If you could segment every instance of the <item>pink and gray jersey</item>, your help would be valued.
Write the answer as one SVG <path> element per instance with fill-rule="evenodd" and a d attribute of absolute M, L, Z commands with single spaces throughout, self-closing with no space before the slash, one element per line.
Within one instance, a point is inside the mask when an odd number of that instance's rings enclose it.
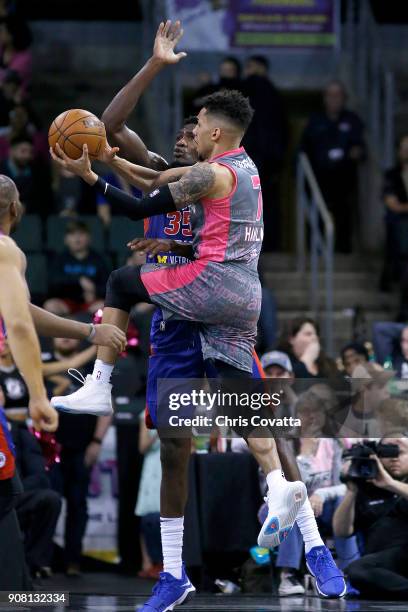
<path fill-rule="evenodd" d="M 223 198 L 213 199 L 207 198 L 190 206 L 190 219 L 193 236 L 193 248 L 196 259 L 188 264 L 164 267 L 148 264 L 142 267 L 142 280 L 153 302 L 162 308 L 165 318 L 185 319 L 200 322 L 204 358 L 220 359 L 240 369 L 252 372 L 252 357 L 261 303 L 261 289 L 257 269 L 263 238 L 262 199 L 258 170 L 243 148 L 217 155 L 209 162 L 227 166 L 234 178 L 234 185 L 229 195 Z"/>

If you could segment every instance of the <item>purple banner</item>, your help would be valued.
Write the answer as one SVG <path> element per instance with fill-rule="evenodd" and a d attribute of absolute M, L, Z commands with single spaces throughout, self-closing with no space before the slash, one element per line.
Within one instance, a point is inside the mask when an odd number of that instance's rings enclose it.
<path fill-rule="evenodd" d="M 281 48 L 334 47 L 337 43 L 338 18 L 337 13 L 338 0 L 167 0 L 169 18 L 182 20 L 185 31 L 183 46 L 187 49 L 223 51 L 233 48 Z"/>

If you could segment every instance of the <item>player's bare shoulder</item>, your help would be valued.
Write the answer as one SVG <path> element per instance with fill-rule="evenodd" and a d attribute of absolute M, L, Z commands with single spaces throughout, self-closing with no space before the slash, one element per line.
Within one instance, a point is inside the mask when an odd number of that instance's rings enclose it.
<path fill-rule="evenodd" d="M 26 258 L 24 254 L 19 247 L 18 247 L 13 239 L 7 236 L 0 236 L 0 264 L 4 265 L 15 266 L 23 273 L 25 272 L 26 264 Z"/>

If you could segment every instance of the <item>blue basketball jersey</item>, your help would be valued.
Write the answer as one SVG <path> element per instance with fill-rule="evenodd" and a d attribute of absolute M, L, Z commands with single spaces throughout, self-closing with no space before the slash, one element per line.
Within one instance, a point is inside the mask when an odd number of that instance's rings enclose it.
<path fill-rule="evenodd" d="M 187 321 L 164 321 L 161 309 L 157 308 L 153 316 L 150 335 L 151 348 L 153 353 L 163 350 L 167 350 L 177 344 L 181 351 L 185 346 L 189 346 L 191 342 L 197 346 L 198 328 L 196 323 Z M 179 242 L 192 243 L 192 234 L 190 226 L 190 213 L 188 207 L 181 210 L 161 215 L 157 215 L 145 220 L 144 233 L 146 238 L 171 239 Z M 182 256 L 171 253 L 160 253 L 153 257 L 147 257 L 147 262 L 165 265 L 187 264 L 189 260 Z"/>

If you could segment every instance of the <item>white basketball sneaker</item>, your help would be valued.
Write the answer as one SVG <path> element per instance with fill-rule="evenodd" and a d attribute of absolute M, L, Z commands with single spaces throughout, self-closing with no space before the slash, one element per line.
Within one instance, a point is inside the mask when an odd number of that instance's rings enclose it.
<path fill-rule="evenodd" d="M 264 522 L 258 537 L 258 546 L 265 548 L 273 548 L 277 546 L 286 538 L 294 524 L 298 512 L 306 500 L 307 492 L 304 483 L 300 481 L 290 482 L 285 481 L 283 486 L 276 490 L 269 491 L 265 500 L 268 504 L 268 515 Z"/>
<path fill-rule="evenodd" d="M 75 392 L 69 395 L 52 397 L 51 401 L 51 405 L 59 411 L 75 414 L 89 414 L 99 416 L 104 416 L 111 415 L 113 411 L 111 396 L 112 385 L 109 383 L 103 383 L 96 381 L 89 374 L 85 379 L 79 372 L 75 370 L 81 377 L 73 376 L 78 380 L 83 383 L 83 386 Z M 72 375 L 73 368 L 67 371 Z"/>

